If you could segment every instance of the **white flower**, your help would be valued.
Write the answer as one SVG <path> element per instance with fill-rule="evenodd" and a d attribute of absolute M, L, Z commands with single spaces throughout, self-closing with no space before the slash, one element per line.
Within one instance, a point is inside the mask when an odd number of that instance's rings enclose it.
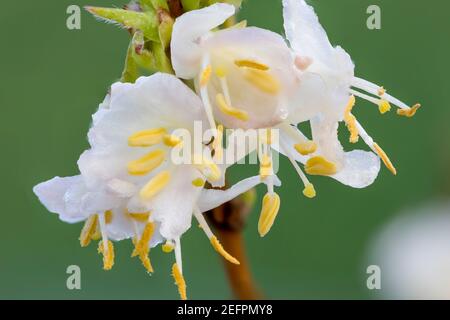
<path fill-rule="evenodd" d="M 283 0 L 285 32 L 295 56 L 295 62 L 301 83 L 297 92 L 295 108 L 289 110 L 289 122 L 296 124 L 303 121 L 311 119 L 313 141 L 317 145 L 317 149 L 310 159 L 295 157 L 299 160 L 306 163 L 306 173 L 332 176 L 343 183 L 358 188 L 365 187 L 373 182 L 377 175 L 379 165 L 373 153 L 359 150 L 345 153 L 337 135 L 338 123 L 344 120 L 350 132 L 350 142 L 357 143 L 359 135 L 364 141 L 382 160 L 392 173 L 396 175 L 396 170 L 384 151 L 379 146 L 367 133 L 351 112 L 355 104 L 355 96 L 365 99 L 377 105 L 381 113 L 385 113 L 391 109 L 390 103 L 399 107 L 398 114 L 403 116 L 412 117 L 421 105 L 416 105 L 411 108 L 402 102 L 386 93 L 384 88 L 354 76 L 354 65 L 349 55 L 340 47 L 332 46 L 313 9 L 303 0 Z M 292 134 L 290 138 L 294 139 L 296 135 Z M 367 94 L 355 89 L 364 90 Z"/>
<path fill-rule="evenodd" d="M 433 201 L 405 210 L 380 230 L 371 244 L 368 262 L 379 266 L 381 270 L 381 280 L 383 298 L 390 299 L 450 299 L 450 238 L 450 201 L 434 200 Z"/>
<path fill-rule="evenodd" d="M 240 263 L 225 251 L 206 223 L 202 213 L 216 207 L 261 183 L 259 176 L 243 180 L 225 191 L 204 189 L 205 183 L 221 179 L 221 171 L 209 155 L 211 149 L 205 145 L 195 154 L 195 148 L 184 147 L 194 135 L 194 122 L 207 123 L 201 101 L 188 87 L 175 77 L 165 74 L 156 74 L 149 77 L 139 78 L 135 84 L 116 83 L 112 86 L 110 94 L 94 116 L 94 124 L 88 135 L 92 148 L 82 154 L 78 163 L 81 176 L 73 178 L 57 178 L 37 186 L 35 192 L 50 211 L 57 212 L 64 221 L 73 222 L 88 219 L 84 230 L 92 239 L 98 220 L 104 244 L 109 242 L 111 249 L 106 246 L 99 248 L 105 252 L 113 252 L 112 243 L 107 240 L 133 239 L 135 246 L 134 256 L 139 256 L 148 271 L 153 271 L 148 254 L 151 247 L 165 240 L 163 248 L 166 252 L 175 251 L 176 262 L 172 269 L 182 297 L 186 297 L 184 280 L 182 275 L 181 246 L 180 238 L 190 227 L 193 214 L 199 222 L 215 250 L 233 263 Z M 193 163 L 176 164 L 171 155 L 180 152 L 192 152 Z M 75 201 L 77 210 L 67 211 L 69 192 L 72 188 L 81 189 Z M 89 206 L 85 206 L 85 198 L 92 200 Z M 178 135 L 186 132 L 192 135 Z"/>
<path fill-rule="evenodd" d="M 254 27 L 237 27 L 212 31 L 235 13 L 235 6 L 219 3 L 202 9 L 188 12 L 179 17 L 174 24 L 171 46 L 171 53 L 173 66 L 177 76 L 184 79 L 194 79 L 197 90 L 201 97 L 205 106 L 211 127 L 215 128 L 215 120 L 229 128 L 255 129 L 271 127 L 284 121 L 287 115 L 287 107 L 288 97 L 293 91 L 297 82 L 292 56 L 283 38 L 274 32 Z"/>

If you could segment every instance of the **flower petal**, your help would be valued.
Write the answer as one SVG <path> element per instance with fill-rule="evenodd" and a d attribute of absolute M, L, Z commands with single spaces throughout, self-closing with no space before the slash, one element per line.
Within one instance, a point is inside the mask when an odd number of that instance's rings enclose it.
<path fill-rule="evenodd" d="M 124 83 L 117 83 L 112 86 L 111 99 L 109 112 L 103 116 L 89 132 L 90 143 L 96 146 L 111 147 L 115 145 L 127 145 L 128 137 L 137 132 L 149 129 L 162 127 L 170 129 L 184 128 L 192 131 L 195 121 L 202 121 L 206 124 L 206 118 L 200 98 L 180 80 L 171 75 L 158 73 L 148 77 L 141 77 L 134 84 Z"/>
<path fill-rule="evenodd" d="M 291 46 L 295 53 L 303 57 L 308 57 L 320 60 L 323 64 L 332 59 L 334 50 L 325 31 L 321 25 L 314 9 L 303 0 L 283 0 L 283 11 L 285 32 Z"/>
<path fill-rule="evenodd" d="M 172 63 L 177 76 L 186 79 L 194 78 L 200 68 L 202 53 L 199 46 L 199 41 L 201 37 L 207 35 L 210 31 L 224 22 L 235 13 L 235 7 L 231 5 L 222 3 L 218 3 L 205 8 L 188 12 L 177 18 L 173 27 L 171 46 Z"/>
<path fill-rule="evenodd" d="M 83 180 L 81 176 L 74 176 L 72 177 L 56 177 L 50 180 L 41 183 L 35 186 L 33 190 L 41 202 L 47 209 L 49 211 L 58 214 L 61 220 L 70 223 L 75 223 L 83 220 L 88 216 L 76 210 L 76 211 L 67 210 L 66 205 L 66 194 L 71 188 L 78 187 L 83 188 Z"/>
<path fill-rule="evenodd" d="M 178 165 L 170 172 L 171 180 L 159 194 L 149 201 L 148 208 L 152 213 L 153 220 L 161 224 L 160 233 L 164 238 L 172 240 L 179 238 L 182 234 L 190 228 L 193 211 L 198 198 L 201 193 L 202 188 L 194 186 L 192 182 L 198 175 L 198 171 L 193 166 L 187 165 Z"/>
<path fill-rule="evenodd" d="M 336 174 L 331 177 L 345 185 L 355 188 L 365 188 L 371 185 L 376 179 L 380 170 L 380 159 L 372 152 L 357 150 L 345 153 L 345 164 L 341 170 Z"/>
<path fill-rule="evenodd" d="M 237 183 L 228 189 L 224 190 L 205 189 L 203 190 L 198 202 L 198 206 L 201 212 L 205 212 L 215 208 L 235 198 L 241 194 L 246 192 L 259 184 L 263 182 L 259 176 L 253 176 L 255 177 L 248 178 Z M 273 182 L 275 187 L 281 186 L 281 182 L 275 175 Z"/>

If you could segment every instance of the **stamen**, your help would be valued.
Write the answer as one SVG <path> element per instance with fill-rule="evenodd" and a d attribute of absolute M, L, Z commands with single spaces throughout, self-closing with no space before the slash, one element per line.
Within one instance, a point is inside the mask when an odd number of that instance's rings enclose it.
<path fill-rule="evenodd" d="M 273 171 L 272 160 L 271 156 L 264 154 L 261 159 L 260 162 L 260 175 L 261 179 L 264 179 L 272 175 L 273 175 Z"/>
<path fill-rule="evenodd" d="M 351 89 L 350 90 L 351 94 L 366 100 L 372 103 L 377 105 L 381 114 L 383 114 L 391 110 L 391 107 L 389 103 L 386 99 L 378 99 L 355 90 Z"/>
<path fill-rule="evenodd" d="M 128 142 L 129 146 L 134 147 L 147 147 L 155 145 L 161 143 L 163 138 L 166 133 L 166 129 L 162 128 L 158 128 L 156 129 L 151 129 L 138 132 L 134 134 L 128 138 Z"/>
<path fill-rule="evenodd" d="M 268 72 L 254 69 L 246 69 L 244 73 L 244 78 L 249 82 L 260 90 L 266 93 L 271 95 L 275 95 L 279 93 L 281 85 L 278 80 L 269 73 Z"/>
<path fill-rule="evenodd" d="M 108 240 L 105 243 L 103 239 L 102 241 L 99 242 L 98 251 L 101 254 L 103 254 L 103 269 L 107 271 L 112 269 L 114 262 L 115 255 L 114 252 L 114 247 L 112 242 Z"/>
<path fill-rule="evenodd" d="M 398 109 L 397 112 L 398 115 L 403 116 L 410 118 L 414 116 L 419 108 L 421 107 L 421 104 L 417 104 L 413 106 L 413 107 L 405 109 Z"/>
<path fill-rule="evenodd" d="M 140 192 L 140 196 L 144 201 L 150 199 L 160 192 L 169 182 L 170 180 L 170 172 L 166 170 L 167 171 L 163 171 L 150 180 L 141 190 Z"/>
<path fill-rule="evenodd" d="M 237 60 L 235 61 L 235 65 L 241 68 L 244 67 L 258 70 L 265 71 L 269 70 L 269 66 L 253 60 L 247 60 L 243 59 L 245 60 Z"/>
<path fill-rule="evenodd" d="M 141 237 L 139 241 L 136 243 L 136 247 L 135 250 L 139 255 L 139 257 L 147 272 L 151 273 L 154 271 L 149 257 L 148 255 L 150 250 L 149 243 L 154 233 L 155 227 L 154 223 L 150 222 L 148 222 L 145 227 Z"/>
<path fill-rule="evenodd" d="M 212 68 L 210 64 L 208 64 L 204 69 L 202 72 L 200 79 L 200 85 L 201 87 L 205 87 L 208 84 L 211 77 L 212 72 Z"/>
<path fill-rule="evenodd" d="M 192 185 L 196 187 L 204 187 L 205 182 L 206 181 L 200 178 L 197 178 L 192 181 Z"/>
<path fill-rule="evenodd" d="M 381 100 L 379 104 L 379 112 L 382 114 L 384 114 L 390 111 L 391 110 L 391 106 L 388 101 L 384 100 Z"/>
<path fill-rule="evenodd" d="M 225 250 L 217 238 L 218 237 L 213 236 L 210 240 L 213 247 L 223 258 L 231 263 L 236 265 L 240 265 L 240 262 L 235 258 L 227 252 Z"/>
<path fill-rule="evenodd" d="M 238 265 L 240 264 L 238 260 L 232 256 L 227 252 L 225 250 L 218 240 L 216 236 L 214 236 L 203 215 L 199 210 L 197 207 L 194 212 L 194 214 L 196 218 L 199 223 L 200 228 L 202 229 L 210 240 L 211 243 L 213 247 L 223 258 L 231 263 Z"/>
<path fill-rule="evenodd" d="M 258 226 L 258 230 L 261 237 L 264 237 L 270 230 L 274 223 L 276 217 L 279 211 L 280 205 L 280 200 L 279 196 L 275 193 L 269 193 L 264 196 L 263 200 L 262 209 L 259 220 Z"/>
<path fill-rule="evenodd" d="M 166 156 L 164 150 L 158 149 L 149 153 L 141 158 L 137 160 L 132 161 L 128 163 L 128 173 L 132 175 L 145 175 L 149 173 L 161 165 L 164 161 Z"/>
<path fill-rule="evenodd" d="M 214 73 L 215 73 L 217 77 L 222 78 L 226 77 L 227 73 L 228 75 L 228 70 L 223 66 L 217 66 L 216 68 L 215 66 Z"/>
<path fill-rule="evenodd" d="M 129 216 L 136 221 L 139 222 L 145 223 L 146 222 L 149 220 L 150 212 L 145 212 L 147 213 L 128 213 L 128 217 Z"/>
<path fill-rule="evenodd" d="M 242 121 L 248 121 L 249 116 L 247 112 L 243 110 L 230 106 L 227 104 L 223 95 L 219 93 L 219 94 L 216 95 L 216 102 L 218 107 L 221 112 L 225 114 L 238 119 Z"/>
<path fill-rule="evenodd" d="M 305 156 L 313 153 L 317 151 L 317 145 L 315 142 L 311 141 L 307 141 L 305 142 L 304 142 L 294 145 L 295 150 L 301 155 Z"/>
<path fill-rule="evenodd" d="M 348 129 L 350 133 L 350 142 L 353 143 L 357 143 L 359 139 L 359 134 L 358 129 L 356 124 L 356 120 L 355 116 L 351 113 L 356 101 L 355 96 L 351 95 L 350 99 L 346 108 L 344 116 L 344 120 Z"/>
<path fill-rule="evenodd" d="M 213 181 L 218 181 L 221 177 L 222 174 L 220 169 L 214 161 L 203 156 L 198 154 L 194 154 L 193 158 L 194 160 L 194 164 L 202 173 L 208 180 Z"/>
<path fill-rule="evenodd" d="M 358 121 L 357 123 L 358 127 L 358 128 L 360 132 L 361 136 L 365 142 L 374 152 L 378 154 L 378 155 L 389 170 L 395 175 L 398 173 L 387 155 L 380 146 L 376 143 L 374 141 L 368 134 Z"/>
<path fill-rule="evenodd" d="M 374 143 L 373 146 L 374 149 L 379 156 L 382 160 L 385 165 L 392 173 L 392 174 L 397 175 L 397 173 L 396 169 L 393 165 L 391 161 L 387 155 L 381 147 L 376 143 Z"/>
<path fill-rule="evenodd" d="M 187 300 L 186 285 L 184 278 L 177 264 L 178 263 L 175 263 L 172 268 L 172 275 L 178 288 L 178 291 L 182 300 Z"/>
<path fill-rule="evenodd" d="M 290 149 L 286 148 L 285 144 L 283 143 L 282 142 L 281 146 L 289 160 L 295 169 L 303 183 L 305 187 L 303 191 L 303 193 L 306 197 L 311 198 L 315 198 L 316 194 L 313 184 L 311 184 L 306 176 L 298 164 L 293 157 L 290 151 Z"/>
<path fill-rule="evenodd" d="M 174 147 L 182 143 L 182 139 L 174 135 L 164 135 L 163 140 L 164 144 L 169 147 Z"/>
<path fill-rule="evenodd" d="M 321 156 L 316 156 L 311 158 L 306 162 L 305 166 L 305 170 L 308 174 L 313 175 L 329 176 L 337 173 L 337 168 L 335 164 Z"/>
<path fill-rule="evenodd" d="M 87 247 L 90 243 L 95 232 L 97 228 L 98 220 L 98 216 L 99 215 L 95 214 L 89 217 L 86 221 L 82 230 L 79 238 L 81 247 Z"/>
<path fill-rule="evenodd" d="M 314 187 L 313 184 L 309 183 L 309 185 L 308 183 L 303 191 L 303 193 L 306 197 L 311 199 L 316 197 L 316 192 Z"/>
<path fill-rule="evenodd" d="M 109 210 L 105 212 L 105 222 L 106 224 L 110 224 L 112 222 L 113 218 L 113 212 L 110 210 Z"/>
<path fill-rule="evenodd" d="M 163 245 L 162 246 L 162 251 L 165 253 L 171 253 L 174 249 L 175 245 L 172 242 L 168 241 Z"/>
<path fill-rule="evenodd" d="M 405 113 L 417 106 L 417 105 L 410 108 L 408 105 L 396 98 L 386 93 L 386 90 L 382 87 L 363 79 L 354 77 L 353 81 L 352 86 L 365 91 L 371 94 L 380 96 L 384 100 L 400 108 L 397 112 L 398 114 L 402 110 L 406 110 Z M 366 99 L 366 95 L 362 94 L 362 98 Z M 417 107 L 415 111 L 417 111 Z"/>

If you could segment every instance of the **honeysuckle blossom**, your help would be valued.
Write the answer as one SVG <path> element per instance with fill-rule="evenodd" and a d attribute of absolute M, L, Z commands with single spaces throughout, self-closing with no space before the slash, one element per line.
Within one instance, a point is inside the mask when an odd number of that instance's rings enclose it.
<path fill-rule="evenodd" d="M 66 178 L 54 178 L 35 187 L 34 191 L 50 211 L 58 213 L 62 220 L 68 222 L 86 221 L 80 239 L 83 246 L 100 235 L 103 240 L 99 248 L 104 254 L 105 270 L 112 267 L 114 254 L 112 240 L 132 239 L 135 245 L 134 255 L 141 259 L 148 272 L 154 271 L 148 256 L 150 248 L 164 241 L 163 251 L 175 253 L 175 263 L 172 271 L 182 299 L 186 298 L 186 286 L 182 273 L 181 246 L 180 237 L 190 228 L 192 216 L 196 218 L 215 250 L 232 263 L 239 264 L 237 260 L 226 252 L 208 226 L 202 213 L 212 209 L 261 183 L 260 176 L 245 179 L 225 191 L 204 189 L 205 183 L 220 179 L 222 174 L 210 154 L 210 146 L 203 145 L 197 154 L 195 148 L 188 147 L 194 134 L 194 123 L 207 123 L 201 100 L 185 85 L 175 77 L 165 74 L 156 74 L 149 77 L 141 77 L 134 84 L 117 83 L 112 86 L 110 95 L 106 98 L 93 118 L 93 125 L 88 134 L 91 148 L 83 153 L 78 162 L 81 176 Z M 173 159 L 180 153 L 189 153 L 192 162 L 178 163 Z M 278 186 L 280 181 L 273 181 Z"/>
<path fill-rule="evenodd" d="M 397 172 L 386 154 L 372 139 L 358 122 L 352 112 L 356 95 L 377 104 L 383 113 L 390 109 L 390 103 L 399 106 L 399 115 L 413 116 L 419 105 L 410 108 L 390 95 L 382 88 L 354 76 L 354 65 L 349 56 L 341 47 L 332 47 L 312 8 L 303 1 L 288 0 L 283 2 L 286 34 L 292 48 L 288 48 L 282 37 L 269 31 L 252 27 L 239 27 L 216 30 L 225 20 L 234 14 L 234 7 L 224 4 L 219 4 L 189 12 L 178 18 L 174 24 L 171 47 L 173 67 L 178 78 L 193 79 L 198 93 L 202 98 L 210 126 L 214 129 L 217 122 L 226 127 L 244 129 L 267 128 L 267 134 L 260 136 L 256 150 L 259 158 L 261 178 L 269 180 L 274 173 L 272 163 L 272 151 L 277 151 L 287 156 L 305 186 L 302 194 L 312 199 L 316 194 L 314 187 L 308 179 L 306 174 L 329 176 L 346 185 L 356 188 L 363 188 L 373 183 L 380 169 L 380 157 L 392 173 Z M 270 182 L 266 182 L 268 190 L 263 202 L 259 231 L 262 236 L 268 232 L 278 212 L 280 201 Z M 351 133 L 350 142 L 356 142 L 360 135 L 375 153 L 360 150 L 345 152 L 338 138 L 337 131 L 340 121 L 345 122 Z M 297 127 L 298 123 L 310 121 L 313 139 L 308 139 Z M 378 98 L 370 97 L 351 88 L 365 89 L 369 94 L 378 94 Z M 274 128 L 279 132 L 279 141 L 273 141 Z M 304 164 L 305 174 L 298 163 Z"/>
<path fill-rule="evenodd" d="M 290 100 L 294 96 L 299 83 L 292 53 L 283 38 L 277 34 L 257 27 L 237 27 L 213 31 L 236 12 L 233 6 L 219 3 L 206 8 L 186 13 L 176 20 L 173 29 L 171 47 L 172 63 L 177 76 L 184 79 L 193 79 L 198 93 L 202 99 L 210 126 L 216 129 L 216 122 L 230 129 L 266 129 L 265 133 L 259 134 L 256 150 L 260 164 L 260 176 L 265 180 L 268 190 L 263 202 L 263 207 L 259 227 L 260 234 L 264 235 L 269 231 L 280 206 L 280 200 L 273 187 L 272 178 L 274 174 L 272 154 L 273 133 L 271 129 L 276 127 L 280 130 L 291 130 L 290 123 L 286 123 Z M 304 194 L 311 198 L 315 196 L 314 188 L 296 162 L 292 162 L 305 186 Z M 305 138 L 302 151 L 312 148 L 309 141 Z M 217 130 L 218 134 L 215 139 L 221 140 L 221 130 Z"/>
<path fill-rule="evenodd" d="M 379 166 L 374 154 L 378 156 L 392 173 L 396 175 L 396 169 L 386 154 L 381 148 L 368 134 L 352 113 L 356 101 L 354 97 L 359 97 L 377 105 L 382 115 L 391 109 L 391 104 L 398 106 L 397 114 L 404 116 L 412 117 L 420 106 L 419 104 L 411 107 L 388 94 L 384 88 L 355 76 L 354 71 L 355 67 L 348 53 L 339 46 L 332 46 L 313 9 L 303 0 L 283 0 L 285 32 L 295 56 L 295 63 L 301 84 L 295 98 L 296 105 L 289 110 L 289 122 L 296 124 L 310 119 L 312 131 L 312 140 L 318 149 L 307 158 L 296 155 L 296 159 L 305 163 L 306 173 L 332 176 L 343 183 L 358 188 L 365 187 L 373 182 L 377 175 Z M 337 133 L 338 127 L 340 121 L 344 121 L 350 133 L 350 143 L 357 143 L 360 136 L 374 153 L 357 150 L 345 153 L 339 141 Z"/>

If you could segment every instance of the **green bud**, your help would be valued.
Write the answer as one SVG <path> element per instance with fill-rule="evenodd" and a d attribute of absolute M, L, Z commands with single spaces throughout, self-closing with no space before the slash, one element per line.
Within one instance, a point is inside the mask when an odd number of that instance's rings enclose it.
<path fill-rule="evenodd" d="M 145 0 L 151 2 L 154 9 L 156 10 L 163 9 L 168 11 L 169 10 L 169 6 L 168 5 L 167 0 Z"/>
<path fill-rule="evenodd" d="M 160 41 L 164 49 L 166 49 L 170 44 L 171 39 L 174 20 L 166 10 L 158 10 L 158 15 L 160 22 L 158 29 Z"/>
<path fill-rule="evenodd" d="M 165 49 L 162 45 L 161 43 L 156 43 L 156 42 L 152 44 L 152 51 L 154 55 L 155 61 L 155 66 L 158 71 L 172 74 L 174 73 L 172 67 L 171 63 L 168 57 L 167 56 Z"/>
<path fill-rule="evenodd" d="M 181 1 L 184 11 L 188 11 L 195 10 L 200 8 L 200 0 L 181 0 Z"/>
<path fill-rule="evenodd" d="M 151 52 L 145 48 L 145 41 L 143 33 L 141 31 L 137 31 L 134 35 L 132 41 L 132 56 L 138 66 L 146 69 L 152 71 L 154 70 L 154 58 Z"/>
<path fill-rule="evenodd" d="M 90 7 L 85 7 L 86 10 L 98 18 L 104 20 L 108 22 L 114 22 L 126 28 L 129 28 L 137 30 L 141 30 L 146 38 L 153 41 L 159 41 L 158 27 L 158 23 L 157 18 L 154 12 L 138 12 L 129 10 L 121 9 L 110 8 Z"/>
<path fill-rule="evenodd" d="M 121 82 L 128 83 L 134 83 L 138 77 L 138 67 L 136 62 L 133 57 L 133 52 L 134 50 L 132 42 L 131 42 L 129 46 L 126 58 L 125 63 L 124 69 L 122 73 Z"/>

